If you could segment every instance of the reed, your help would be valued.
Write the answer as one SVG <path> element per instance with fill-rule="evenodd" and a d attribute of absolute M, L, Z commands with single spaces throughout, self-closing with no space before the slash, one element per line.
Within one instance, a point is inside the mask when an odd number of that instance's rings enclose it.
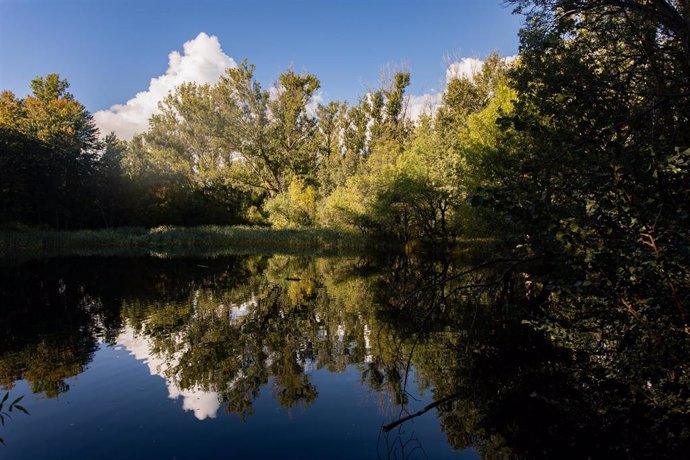
<path fill-rule="evenodd" d="M 87 254 L 101 252 L 110 254 L 149 251 L 178 252 L 235 249 L 245 251 L 296 252 L 308 251 L 323 252 L 355 252 L 369 250 L 374 243 L 359 233 L 316 228 L 294 229 L 277 229 L 262 227 L 232 226 L 214 226 L 180 227 L 163 226 L 149 229 L 134 227 L 93 230 L 63 231 L 45 230 L 0 230 L 0 255 L 6 256 L 18 253 L 34 252 Z"/>

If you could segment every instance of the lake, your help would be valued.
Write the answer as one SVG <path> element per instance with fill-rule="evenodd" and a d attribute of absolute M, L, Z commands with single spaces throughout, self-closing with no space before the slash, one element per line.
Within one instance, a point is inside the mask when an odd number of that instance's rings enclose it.
<path fill-rule="evenodd" d="M 449 281 L 472 261 L 410 259 L 403 256 L 318 257 L 277 255 L 223 255 L 211 257 L 174 257 L 156 253 L 146 257 L 76 256 L 5 262 L 1 270 L 0 383 L 13 399 L 20 396 L 29 415 L 14 411 L 1 429 L 0 459 L 64 458 L 135 459 L 254 458 L 309 459 L 334 458 L 394 458 L 471 459 L 483 457 L 577 457 L 620 428 L 599 431 L 596 412 L 589 413 L 569 356 L 522 320 L 522 312 L 506 300 L 512 295 L 504 287 L 468 291 L 463 281 Z M 382 427 L 419 411 L 425 412 L 387 430 Z M 624 438 L 610 440 L 607 449 L 630 442 Z"/>
<path fill-rule="evenodd" d="M 377 294 L 368 286 L 371 276 L 354 274 L 360 260 L 275 256 L 233 256 L 210 259 L 115 258 L 59 258 L 28 262 L 3 273 L 3 333 L 0 377 L 12 396 L 25 395 L 23 402 L 30 415 L 16 414 L 6 423 L 2 435 L 7 445 L 0 450 L 2 458 L 268 458 L 325 458 L 372 458 L 424 453 L 433 458 L 477 458 L 473 448 L 455 450 L 448 442 L 433 411 L 402 428 L 383 435 L 381 425 L 399 417 L 402 403 L 399 394 L 401 363 L 396 356 L 399 337 L 393 327 L 377 318 Z M 434 388 L 410 367 L 406 398 L 420 408 L 432 401 Z"/>

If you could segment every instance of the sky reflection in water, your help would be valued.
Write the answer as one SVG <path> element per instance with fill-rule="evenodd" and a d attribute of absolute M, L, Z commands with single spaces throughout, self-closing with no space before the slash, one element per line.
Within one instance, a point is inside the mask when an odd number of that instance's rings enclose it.
<path fill-rule="evenodd" d="M 410 350 L 393 321 L 380 321 L 379 300 L 391 295 L 390 286 L 376 286 L 382 281 L 377 270 L 369 274 L 361 259 L 320 259 L 278 256 L 243 256 L 204 260 L 186 259 L 65 258 L 29 262 L 5 271 L 2 294 L 9 322 L 0 349 L 0 382 L 15 395 L 24 394 L 30 416 L 15 416 L 2 431 L 8 446 L 0 450 L 1 458 L 416 458 L 477 458 L 477 452 L 466 446 L 458 451 L 449 445 L 434 411 L 386 435 L 379 428 L 400 415 L 400 401 L 406 401 L 414 411 L 433 401 L 433 381 L 415 374 L 414 363 L 409 369 L 406 393 L 401 390 L 406 367 L 402 352 Z"/>

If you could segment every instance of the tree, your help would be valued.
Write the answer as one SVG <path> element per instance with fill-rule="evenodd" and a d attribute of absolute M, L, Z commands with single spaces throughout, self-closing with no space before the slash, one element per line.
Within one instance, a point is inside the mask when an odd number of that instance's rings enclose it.
<path fill-rule="evenodd" d="M 233 155 L 235 172 L 233 176 L 239 185 L 263 191 L 271 197 L 286 190 L 292 175 L 305 176 L 313 173 L 316 165 L 315 149 L 312 142 L 317 122 L 307 109 L 319 85 L 318 79 L 311 74 L 299 75 L 290 70 L 280 76 L 271 96 L 253 77 L 254 68 L 244 61 L 238 68 L 229 69 L 214 88 L 214 95 L 222 124 L 217 140 L 225 152 Z"/>
<path fill-rule="evenodd" d="M 475 198 L 502 216 L 505 227 L 513 232 L 513 254 L 532 255 L 548 260 L 550 264 L 524 272 L 537 300 L 529 306 L 530 323 L 574 357 L 582 356 L 605 367 L 601 373 L 588 378 L 588 363 L 574 376 L 599 389 L 629 387 L 634 405 L 645 399 L 652 403 L 647 411 L 659 414 L 659 424 L 674 423 L 688 414 L 667 409 L 684 398 L 687 391 L 688 310 L 690 295 L 690 255 L 686 249 L 690 236 L 690 73 L 686 39 L 690 24 L 686 2 L 617 0 L 547 1 L 513 1 L 527 16 L 527 26 L 521 30 L 521 54 L 518 64 L 509 74 L 517 96 L 513 110 L 496 120 L 502 130 L 480 164 L 487 173 Z M 632 424 L 638 412 L 613 409 L 604 415 L 610 422 Z"/>
<path fill-rule="evenodd" d="M 67 91 L 69 84 L 66 80 L 61 80 L 58 74 L 50 74 L 45 77 L 36 77 L 31 83 L 32 95 L 26 97 L 22 102 L 22 111 L 19 124 L 20 131 L 45 143 L 58 146 L 65 154 L 70 153 L 74 155 L 89 154 L 97 145 L 97 131 L 93 118 L 79 102 Z"/>
<path fill-rule="evenodd" d="M 86 191 L 93 186 L 98 145 L 97 132 L 91 115 L 67 90 L 70 85 L 56 74 L 51 74 L 46 77 L 38 77 L 31 82 L 32 94 L 20 100 L 6 90 L 0 97 L 0 126 L 3 138 L 3 174 L 7 176 L 7 184 L 12 184 L 4 190 L 3 212 L 5 221 L 21 221 L 34 224 L 47 224 L 58 228 L 80 227 L 94 223 L 92 195 Z"/>
<path fill-rule="evenodd" d="M 97 164 L 97 170 L 98 182 L 97 205 L 100 209 L 103 225 L 110 227 L 130 223 L 127 206 L 129 202 L 127 192 L 129 184 L 126 179 L 123 164 L 127 148 L 127 143 L 118 139 L 114 133 L 110 133 L 103 139 Z"/>
<path fill-rule="evenodd" d="M 317 168 L 317 159 L 315 146 L 313 141 L 316 129 L 316 118 L 308 109 L 316 90 L 320 87 L 320 82 L 314 75 L 308 74 L 301 75 L 295 74 L 291 69 L 280 75 L 276 89 L 277 96 L 269 101 L 270 118 L 272 119 L 270 137 L 281 160 L 286 163 L 287 172 L 283 173 L 283 182 L 292 174 L 305 178 L 309 178 L 311 182 L 315 182 L 315 172 Z"/>
<path fill-rule="evenodd" d="M 520 11 L 527 11 L 528 26 L 521 33 L 521 63 L 512 74 L 519 96 L 511 126 L 533 138 L 519 153 L 508 174 L 521 178 L 498 186 L 494 195 L 497 205 L 523 224 L 532 246 L 538 242 L 539 249 L 564 255 L 564 264 L 573 269 L 574 282 L 587 283 L 589 290 L 609 298 L 615 309 L 630 312 L 631 319 L 648 313 L 653 320 L 675 314 L 674 328 L 687 328 L 687 294 L 690 284 L 687 253 L 681 249 L 688 242 L 690 181 L 690 72 L 687 37 L 690 20 L 685 2 L 651 1 L 540 1 L 514 1 Z"/>
<path fill-rule="evenodd" d="M 296 175 L 290 183 L 288 190 L 266 201 L 265 208 L 269 214 L 269 222 L 277 228 L 286 228 L 293 227 L 297 228 L 310 227 L 316 224 L 317 216 L 316 189 L 312 186 L 307 184 Z"/>

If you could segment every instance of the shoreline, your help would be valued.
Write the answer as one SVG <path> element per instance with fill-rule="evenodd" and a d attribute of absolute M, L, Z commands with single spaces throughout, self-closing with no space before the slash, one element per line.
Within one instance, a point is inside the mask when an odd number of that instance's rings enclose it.
<path fill-rule="evenodd" d="M 178 254 L 257 252 L 272 252 L 325 254 L 364 253 L 373 249 L 380 249 L 382 245 L 363 235 L 357 233 L 315 228 L 295 229 L 275 229 L 263 227 L 235 226 L 210 226 L 180 227 L 165 226 L 148 229 L 141 227 L 124 227 L 94 230 L 0 230 L 0 257 L 31 254 L 40 255 L 141 255 L 159 252 Z"/>

